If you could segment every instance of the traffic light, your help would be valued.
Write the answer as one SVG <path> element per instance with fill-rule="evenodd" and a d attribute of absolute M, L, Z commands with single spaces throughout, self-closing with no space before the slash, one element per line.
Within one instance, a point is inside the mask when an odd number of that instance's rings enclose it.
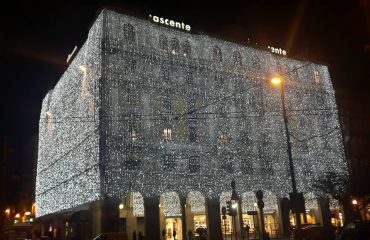
<path fill-rule="evenodd" d="M 227 201 L 226 204 L 226 211 L 227 215 L 232 216 L 232 205 L 231 201 Z"/>

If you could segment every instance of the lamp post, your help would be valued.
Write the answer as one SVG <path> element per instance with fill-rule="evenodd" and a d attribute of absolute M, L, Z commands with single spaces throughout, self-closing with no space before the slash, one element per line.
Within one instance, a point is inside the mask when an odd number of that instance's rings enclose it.
<path fill-rule="evenodd" d="M 300 215 L 297 211 L 297 196 L 298 194 L 296 184 L 294 166 L 292 155 L 290 136 L 288 125 L 288 121 L 287 116 L 285 102 L 285 91 L 284 84 L 281 78 L 277 76 L 271 79 L 271 83 L 275 85 L 279 85 L 280 87 L 280 93 L 282 108 L 283 118 L 285 129 L 286 138 L 287 146 L 287 152 L 289 163 L 289 171 L 291 179 L 292 189 L 291 204 L 293 212 L 295 217 L 296 225 L 299 226 L 301 222 L 300 219 Z"/>

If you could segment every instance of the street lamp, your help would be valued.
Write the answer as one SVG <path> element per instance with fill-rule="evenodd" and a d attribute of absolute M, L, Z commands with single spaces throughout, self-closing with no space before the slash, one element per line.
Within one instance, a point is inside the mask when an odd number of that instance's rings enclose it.
<path fill-rule="evenodd" d="M 284 82 L 280 76 L 274 76 L 271 80 L 271 84 L 280 86 L 280 93 L 282 108 L 283 117 L 285 129 L 286 138 L 287 146 L 287 152 L 289 163 L 289 171 L 291 178 L 292 190 L 291 203 L 293 212 L 295 216 L 296 224 L 298 227 L 300 224 L 300 216 L 297 210 L 297 196 L 298 194 L 296 184 L 294 166 L 292 155 L 290 136 L 290 135 L 288 127 L 288 122 L 285 103 L 285 93 Z"/>

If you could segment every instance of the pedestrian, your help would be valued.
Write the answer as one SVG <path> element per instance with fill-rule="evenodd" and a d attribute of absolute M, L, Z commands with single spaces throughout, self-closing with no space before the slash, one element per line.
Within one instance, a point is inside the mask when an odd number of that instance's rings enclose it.
<path fill-rule="evenodd" d="M 137 240 L 137 237 L 135 229 L 133 232 L 133 240 Z"/>
<path fill-rule="evenodd" d="M 247 240 L 249 240 L 250 228 L 248 224 L 245 226 L 246 234 L 246 236 Z"/>
<path fill-rule="evenodd" d="M 175 228 L 173 231 L 173 236 L 174 240 L 176 240 L 176 233 L 177 235 Z"/>
<path fill-rule="evenodd" d="M 36 230 L 33 231 L 32 240 L 40 240 L 40 232 Z"/>
<path fill-rule="evenodd" d="M 138 236 L 138 240 L 144 240 L 144 236 L 142 232 L 140 231 L 139 230 Z"/>
<path fill-rule="evenodd" d="M 187 233 L 188 237 L 188 240 L 193 240 L 193 233 L 190 229 Z"/>

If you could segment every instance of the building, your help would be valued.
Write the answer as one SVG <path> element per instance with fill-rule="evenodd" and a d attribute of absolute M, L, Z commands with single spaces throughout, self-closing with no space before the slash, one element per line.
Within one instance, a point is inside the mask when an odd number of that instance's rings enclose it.
<path fill-rule="evenodd" d="M 264 190 L 266 230 L 273 236 L 280 235 L 290 220 L 282 215 L 281 202 L 292 191 L 279 88 L 270 84 L 271 76 L 278 74 L 284 78 L 286 103 L 298 191 L 303 192 L 306 199 L 307 221 L 324 223 L 322 210 L 326 204 L 317 197 L 325 197 L 311 189 L 312 183 L 328 170 L 347 175 L 342 138 L 338 120 L 334 94 L 327 66 L 295 60 L 259 49 L 192 32 L 190 26 L 183 23 L 150 15 L 150 19 L 142 19 L 103 9 L 90 29 L 87 39 L 55 87 L 44 98 L 40 119 L 39 153 L 37 170 L 36 191 L 37 214 L 39 221 L 45 223 L 43 231 L 50 231 L 56 236 L 68 238 L 72 234 L 89 233 L 85 237 L 107 231 L 127 231 L 131 240 L 133 231 L 143 232 L 152 239 L 159 239 L 161 234 L 170 239 L 175 229 L 179 240 L 187 238 L 187 232 L 203 227 L 207 228 L 209 239 L 218 239 L 221 234 L 220 207 L 225 206 L 231 195 L 230 181 L 236 180 L 236 189 L 242 201 L 243 221 L 250 226 L 252 232 L 257 228 L 255 218 L 247 212 L 255 210 L 255 190 Z M 233 228 L 229 218 L 226 222 L 227 234 Z"/>

